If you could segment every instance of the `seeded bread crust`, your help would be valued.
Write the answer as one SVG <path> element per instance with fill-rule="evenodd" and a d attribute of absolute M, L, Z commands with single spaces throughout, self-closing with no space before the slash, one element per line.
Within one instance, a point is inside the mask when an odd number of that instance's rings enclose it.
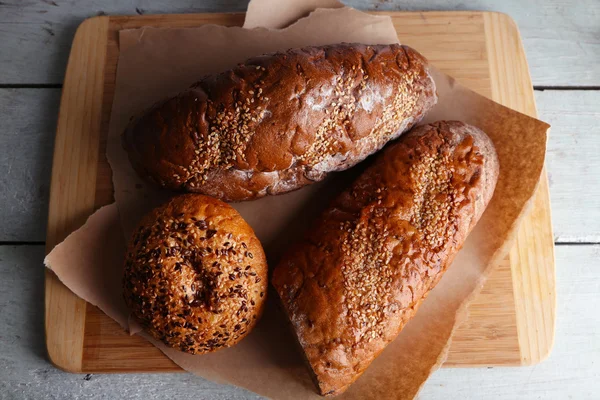
<path fill-rule="evenodd" d="M 134 315 L 154 338 L 182 351 L 194 354 L 206 353 L 234 345 L 252 330 L 262 313 L 267 291 L 267 263 L 262 247 L 252 229 L 232 207 L 216 199 L 197 194 L 188 194 L 176 197 L 164 205 L 155 209 L 143 218 L 130 241 L 126 256 L 123 283 L 125 301 Z"/>
<path fill-rule="evenodd" d="M 444 121 L 415 128 L 382 152 L 375 161 L 352 185 L 336 199 L 302 241 L 288 252 L 274 271 L 272 282 L 290 319 L 321 394 L 334 395 L 341 393 L 364 372 L 367 367 L 398 334 L 415 313 L 419 305 L 440 279 L 491 199 L 497 180 L 499 167 L 496 152 L 489 138 L 480 130 L 461 122 Z"/>
<path fill-rule="evenodd" d="M 205 78 L 177 96 L 159 103 L 130 123 L 123 135 L 123 144 L 136 171 L 141 175 L 167 188 L 207 194 L 225 201 L 237 201 L 284 193 L 323 179 L 329 172 L 344 170 L 356 164 L 417 123 L 437 101 L 434 82 L 428 71 L 426 59 L 408 46 L 388 45 L 337 44 L 319 47 L 307 47 L 253 58 L 231 70 Z"/>

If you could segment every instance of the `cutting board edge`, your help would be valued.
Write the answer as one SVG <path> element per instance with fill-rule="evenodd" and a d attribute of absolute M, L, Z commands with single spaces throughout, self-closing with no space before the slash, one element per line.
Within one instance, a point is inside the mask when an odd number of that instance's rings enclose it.
<path fill-rule="evenodd" d="M 60 355 L 56 353 L 60 348 L 55 346 L 53 341 L 49 340 L 53 334 L 48 335 L 48 331 L 57 324 L 57 320 L 49 321 L 48 318 L 49 304 L 49 292 L 48 287 L 54 288 L 59 287 L 55 285 L 65 286 L 52 274 L 49 276 L 54 276 L 54 280 L 47 275 L 46 280 L 46 341 L 48 349 L 48 354 L 51 362 L 58 367 L 69 372 L 84 372 L 81 361 L 65 359 L 64 354 Z M 97 25 L 96 29 L 103 24 L 104 33 L 109 31 L 109 21 L 116 20 L 125 21 L 145 19 L 151 20 L 161 16 L 152 15 L 146 16 L 119 16 L 109 17 L 103 16 L 95 17 L 85 20 L 79 27 L 73 42 L 73 47 L 69 59 L 70 64 L 72 57 L 77 57 L 75 50 L 77 41 L 83 36 L 83 32 L 95 25 Z M 201 15 L 206 18 L 216 18 L 226 15 L 238 17 L 244 13 L 219 13 L 215 14 L 166 14 L 161 17 L 167 18 L 180 17 L 192 20 Z M 467 15 L 480 12 L 483 16 L 495 14 L 506 15 L 498 13 L 482 11 L 426 11 L 425 13 L 429 15 L 435 14 L 446 15 L 450 14 L 457 15 Z M 50 221 L 51 217 L 49 212 L 48 243 L 55 244 L 67 235 L 56 234 L 56 230 L 51 230 L 50 225 Z M 70 78 L 74 78 L 67 73 L 63 90 L 63 97 L 61 100 L 61 112 L 63 109 L 63 103 L 65 100 L 65 93 L 72 89 L 73 82 L 70 82 Z M 85 302 L 65 288 L 68 293 L 68 297 L 72 297 L 71 303 L 83 302 L 84 306 L 80 312 L 83 313 L 83 318 L 81 323 L 85 324 Z M 371 13 L 382 15 L 398 16 L 406 14 L 414 14 L 414 12 L 406 12 L 402 11 L 388 12 L 377 11 Z M 53 164 L 52 182 L 54 187 L 55 177 L 55 166 Z M 483 364 L 464 364 L 452 366 L 480 366 Z M 59 118 L 59 128 L 57 128 L 57 144 L 60 130 L 60 116 Z M 54 164 L 56 164 L 56 158 L 57 146 L 55 146 L 55 151 Z M 52 212 L 52 199 L 55 197 L 51 195 L 50 208 Z M 114 370 L 105 372 L 123 372 Z M 70 230 L 66 229 L 64 233 L 70 232 Z M 52 248 L 48 245 L 48 251 Z M 518 341 L 522 342 L 520 336 Z M 77 332 L 76 328 L 72 333 Z M 88 215 L 92 213 L 92 208 Z M 74 329 L 77 325 L 72 325 Z"/>
<path fill-rule="evenodd" d="M 552 225 L 547 172 L 545 166 L 540 173 L 540 181 L 532 197 L 531 204 L 517 231 L 514 243 L 509 253 L 513 282 L 513 291 L 515 298 L 515 311 L 517 319 L 517 329 L 522 365 L 533 365 L 545 360 L 550 354 L 554 343 L 555 327 L 555 310 L 556 306 L 554 240 Z M 491 52 L 488 56 L 492 86 L 492 96 L 494 100 L 508 107 L 515 109 L 535 118 L 538 116 L 531 76 L 520 32 L 516 23 L 508 14 L 496 12 L 487 12 L 483 14 L 485 24 L 487 48 Z M 515 80 L 520 80 L 520 84 L 513 86 L 527 89 L 529 95 L 525 96 L 521 93 L 513 93 L 508 89 Z M 511 51 L 519 55 L 515 61 L 503 55 Z M 524 252 L 523 244 L 527 242 L 527 248 Z M 530 274 L 535 269 L 539 274 Z"/>
<path fill-rule="evenodd" d="M 46 245 L 46 254 L 50 251 L 72 232 L 79 228 L 94 211 L 94 206 L 99 139 L 107 39 L 109 17 L 99 16 L 84 21 L 77 27 L 68 61 L 62 93 L 56 132 L 52 167 Z M 81 372 L 83 360 L 83 344 L 85 336 L 86 303 L 67 288 L 51 270 L 45 270 L 45 342 L 49 361 L 59 369 L 69 372 Z M 83 163 L 79 162 L 80 151 L 73 151 L 69 137 L 74 134 L 73 126 L 90 131 L 90 135 L 82 135 L 77 150 L 82 146 L 88 150 L 85 155 L 91 155 Z M 85 83 L 88 76 L 93 77 L 97 80 L 90 95 L 85 96 L 85 90 L 89 88 Z M 62 151 L 70 154 L 70 158 L 65 161 L 60 155 Z M 80 113 L 66 113 L 72 107 Z M 89 64 L 90 57 L 98 61 Z M 75 190 L 68 190 L 65 195 L 65 187 Z M 93 40 L 85 41 L 90 35 Z"/>

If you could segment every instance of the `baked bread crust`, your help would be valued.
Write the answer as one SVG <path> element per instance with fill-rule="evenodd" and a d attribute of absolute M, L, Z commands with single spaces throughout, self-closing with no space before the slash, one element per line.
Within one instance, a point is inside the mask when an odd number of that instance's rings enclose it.
<path fill-rule="evenodd" d="M 252 229 L 232 207 L 216 199 L 197 194 L 188 194 L 175 197 L 167 203 L 153 210 L 143 218 L 132 237 L 127 250 L 123 281 L 124 297 L 134 316 L 154 338 L 162 341 L 167 345 L 192 354 L 202 354 L 234 345 L 250 332 L 258 320 L 263 310 L 267 289 L 267 263 L 262 247 Z"/>
<path fill-rule="evenodd" d="M 361 176 L 331 204 L 305 238 L 288 252 L 274 271 L 272 282 L 290 319 L 322 395 L 335 395 L 341 393 L 364 372 L 367 367 L 398 334 L 415 313 L 419 305 L 440 279 L 485 209 L 493 194 L 499 171 L 498 159 L 491 140 L 478 128 L 457 121 L 442 121 L 415 128 L 384 150 Z"/>
<path fill-rule="evenodd" d="M 227 201 L 249 200 L 269 194 L 281 194 L 323 179 L 330 172 L 344 170 L 356 164 L 417 123 L 436 102 L 435 84 L 428 71 L 426 59 L 413 49 L 399 45 L 369 45 L 343 43 L 329 46 L 299 48 L 253 58 L 231 70 L 204 78 L 189 89 L 172 98 L 162 101 L 131 122 L 123 134 L 123 144 L 137 173 L 167 188 L 202 193 Z"/>

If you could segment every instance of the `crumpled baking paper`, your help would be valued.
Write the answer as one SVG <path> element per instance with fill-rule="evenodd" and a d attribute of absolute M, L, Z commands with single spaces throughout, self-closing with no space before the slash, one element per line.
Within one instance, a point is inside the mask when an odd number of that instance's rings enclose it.
<path fill-rule="evenodd" d="M 245 26 L 270 28 L 245 29 L 208 25 L 197 28 L 171 29 L 144 28 L 120 32 L 120 52 L 108 141 L 107 155 L 112 168 L 116 203 L 98 210 L 85 224 L 51 252 L 45 262 L 73 292 L 96 306 L 126 327 L 128 314 L 122 300 L 120 285 L 124 244 L 121 237 L 128 237 L 142 214 L 173 194 L 160 191 L 139 179 L 131 167 L 121 146 L 119 136 L 130 118 L 163 97 L 175 94 L 206 74 L 222 71 L 251 56 L 298 46 L 330 44 L 345 41 L 371 44 L 392 43 L 399 41 L 389 17 L 369 15 L 340 5 L 332 0 L 296 0 L 285 2 L 274 0 L 252 0 L 249 6 Z M 525 214 L 541 173 L 545 152 L 547 124 L 506 108 L 463 87 L 453 79 L 434 69 L 433 73 L 438 87 L 439 102 L 426 120 L 457 119 L 477 126 L 488 134 L 495 144 L 500 159 L 500 176 L 492 202 L 446 274 L 399 336 L 341 398 L 371 398 L 384 399 L 413 398 L 427 378 L 445 359 L 453 330 L 465 314 L 466 304 L 483 284 L 490 268 L 506 254 L 521 217 Z M 210 354 L 193 356 L 166 347 L 143 332 L 139 332 L 185 370 L 215 381 L 237 385 L 268 397 L 282 399 L 319 398 L 285 320 L 275 304 L 276 296 L 271 294 L 264 317 L 254 330 L 236 346 Z M 265 247 L 272 268 L 281 253 L 308 225 L 357 171 L 349 171 L 291 193 L 233 205 L 252 226 Z M 134 333 L 140 330 L 138 324 L 129 326 Z M 332 7 L 313 11 L 317 6 Z"/>

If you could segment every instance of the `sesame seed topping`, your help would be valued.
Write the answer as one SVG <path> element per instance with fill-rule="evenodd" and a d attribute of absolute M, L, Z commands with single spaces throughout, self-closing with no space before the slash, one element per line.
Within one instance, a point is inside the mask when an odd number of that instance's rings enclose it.
<path fill-rule="evenodd" d="M 258 90 L 250 90 L 244 93 L 239 93 L 237 101 L 233 104 L 224 104 L 217 106 L 216 115 L 208 120 L 208 133 L 201 135 L 195 130 L 190 133 L 196 147 L 194 151 L 194 158 L 185 171 L 185 176 L 174 174 L 176 180 L 194 189 L 206 182 L 209 171 L 215 168 L 229 169 L 238 161 L 245 161 L 245 151 L 250 139 L 254 134 L 256 127 L 263 119 L 265 115 L 263 104 L 269 100 L 262 96 L 262 90 L 259 86 L 263 82 L 258 80 Z M 256 69 L 265 71 L 263 67 L 257 66 Z M 248 106 L 260 103 L 252 109 Z"/>
<path fill-rule="evenodd" d="M 236 321 L 248 325 L 249 321 L 256 321 L 256 313 L 261 303 L 258 290 L 264 288 L 264 283 L 260 284 L 252 262 L 240 266 L 234 252 L 249 251 L 230 233 L 217 230 L 209 219 L 179 214 L 169 217 L 160 217 L 150 225 L 140 226 L 135 232 L 126 255 L 124 281 L 125 298 L 134 315 L 153 336 L 169 345 L 190 353 L 204 353 L 236 343 L 248 330 L 240 330 L 231 334 Z"/>
<path fill-rule="evenodd" d="M 410 221 L 422 234 L 427 243 L 434 249 L 445 244 L 456 231 L 456 217 L 453 212 L 454 201 L 457 196 L 456 188 L 451 185 L 453 172 L 447 155 L 422 156 L 419 161 L 412 165 L 410 171 L 412 180 L 416 189 L 413 198 L 412 216 Z"/>

